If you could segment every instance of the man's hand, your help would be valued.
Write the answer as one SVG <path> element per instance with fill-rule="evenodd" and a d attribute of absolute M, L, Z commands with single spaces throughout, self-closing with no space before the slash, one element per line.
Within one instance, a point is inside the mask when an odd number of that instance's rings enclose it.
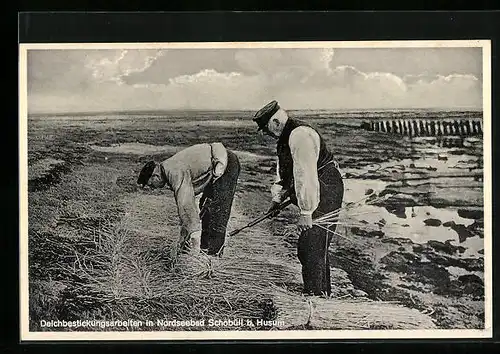
<path fill-rule="evenodd" d="M 308 229 L 312 228 L 312 216 L 310 215 L 301 214 L 298 219 L 297 224 L 298 230 L 301 232 L 307 231 Z"/>
<path fill-rule="evenodd" d="M 279 209 L 280 203 L 273 201 L 270 207 L 267 211 L 266 214 L 269 213 L 271 213 L 270 217 L 275 217 L 279 214 L 281 210 Z"/>
<path fill-rule="evenodd" d="M 201 231 L 195 231 L 190 234 L 188 242 L 188 247 L 189 253 L 196 254 L 198 254 L 200 251 L 201 235 Z"/>

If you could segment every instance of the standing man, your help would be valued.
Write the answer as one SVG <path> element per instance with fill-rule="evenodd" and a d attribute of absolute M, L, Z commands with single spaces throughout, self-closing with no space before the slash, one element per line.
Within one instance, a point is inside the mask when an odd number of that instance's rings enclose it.
<path fill-rule="evenodd" d="M 181 224 L 181 247 L 188 248 L 195 252 L 202 250 L 208 254 L 221 256 L 221 251 L 225 241 L 227 224 L 229 219 L 236 186 L 240 171 L 240 164 L 238 158 L 233 152 L 226 149 L 222 143 L 203 143 L 186 148 L 160 163 L 153 161 L 146 163 L 139 175 L 137 183 L 143 187 L 147 185 L 151 188 L 161 188 L 166 186 L 173 191 Z M 199 206 L 196 205 L 195 197 L 202 193 Z"/>
<path fill-rule="evenodd" d="M 300 232 L 298 244 L 298 257 L 302 267 L 302 273 L 304 285 L 303 293 L 315 295 L 331 295 L 330 270 L 328 252 L 329 244 L 336 227 L 332 226 L 329 232 L 317 226 L 313 226 L 312 219 L 341 208 L 344 190 L 343 181 L 332 153 L 328 149 L 321 135 L 314 129 L 301 121 L 290 118 L 286 111 L 282 109 L 275 100 L 266 105 L 256 113 L 253 119 L 257 124 L 259 130 L 277 140 L 277 180 L 271 188 L 272 198 L 272 204 L 269 210 L 279 212 L 278 206 L 289 196 L 293 204 L 297 205 L 300 210 L 300 214 L 297 225 Z"/>

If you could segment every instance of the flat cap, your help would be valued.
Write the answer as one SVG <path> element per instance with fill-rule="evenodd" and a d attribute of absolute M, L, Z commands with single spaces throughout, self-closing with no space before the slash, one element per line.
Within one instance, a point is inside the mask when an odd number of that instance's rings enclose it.
<path fill-rule="evenodd" d="M 143 167 L 141 171 L 140 172 L 137 182 L 137 184 L 141 185 L 143 187 L 147 184 L 150 178 L 153 173 L 156 166 L 156 163 L 153 161 L 148 161 Z"/>
<path fill-rule="evenodd" d="M 262 130 L 268 123 L 271 118 L 280 108 L 279 103 L 275 100 L 273 100 L 260 109 L 254 116 L 253 120 L 258 124 L 258 130 Z"/>

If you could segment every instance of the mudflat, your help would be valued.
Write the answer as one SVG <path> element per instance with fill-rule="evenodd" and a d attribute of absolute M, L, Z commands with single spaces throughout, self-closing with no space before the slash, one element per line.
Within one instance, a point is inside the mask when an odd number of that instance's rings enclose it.
<path fill-rule="evenodd" d="M 28 119 L 28 194 L 30 327 L 32 331 L 85 329 L 57 328 L 40 325 L 44 320 L 133 319 L 143 321 L 143 326 L 94 328 L 100 330 L 180 330 L 175 326 L 161 326 L 164 320 L 197 320 L 198 326 L 185 326 L 182 330 L 267 329 L 408 329 L 412 328 L 479 329 L 484 327 L 484 286 L 483 147 L 481 137 L 462 138 L 445 144 L 437 137 L 411 137 L 360 129 L 363 118 L 376 119 L 400 114 L 396 112 L 359 112 L 297 111 L 290 114 L 308 121 L 320 130 L 340 165 L 346 189 L 345 208 L 330 249 L 333 296 L 329 299 L 305 299 L 301 294 L 300 264 L 296 256 L 297 233 L 292 226 L 298 212 L 291 206 L 274 219 L 263 222 L 229 239 L 223 258 L 214 262 L 200 259 L 199 273 L 186 274 L 176 250 L 179 226 L 173 193 L 162 190 L 150 192 L 136 189 L 135 181 L 142 165 L 150 159 L 161 160 L 192 144 L 219 141 L 239 156 L 242 168 L 228 230 L 241 227 L 260 215 L 270 202 L 270 185 L 274 177 L 275 151 L 267 138 L 257 135 L 249 112 L 187 112 L 178 112 L 35 116 Z M 405 111 L 403 117 L 437 119 L 451 115 L 480 116 L 482 112 Z M 362 202 L 368 192 L 379 197 L 373 203 Z M 222 324 L 209 328 L 209 320 Z M 148 320 L 160 325 L 146 326 Z"/>

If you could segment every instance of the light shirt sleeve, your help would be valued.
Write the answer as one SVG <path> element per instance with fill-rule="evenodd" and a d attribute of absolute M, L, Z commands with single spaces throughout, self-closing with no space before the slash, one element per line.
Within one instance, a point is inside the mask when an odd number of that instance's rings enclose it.
<path fill-rule="evenodd" d="M 226 149 L 222 143 L 211 143 L 212 157 L 212 163 L 213 169 L 214 181 L 221 177 L 224 173 L 226 169 L 228 161 L 228 155 Z"/>
<path fill-rule="evenodd" d="M 201 230 L 201 223 L 199 217 L 199 211 L 195 199 L 195 195 L 191 178 L 189 171 L 182 169 L 166 172 L 172 189 L 173 189 L 181 225 L 181 228 L 185 229 L 188 235 L 194 232 Z"/>
<path fill-rule="evenodd" d="M 317 162 L 319 157 L 320 143 L 320 139 L 318 134 L 313 128 L 302 126 L 293 130 L 289 138 L 289 144 L 293 161 L 294 186 L 297 198 L 298 207 L 303 215 L 310 215 L 315 211 L 319 204 L 320 196 L 320 190 L 317 167 Z"/>

